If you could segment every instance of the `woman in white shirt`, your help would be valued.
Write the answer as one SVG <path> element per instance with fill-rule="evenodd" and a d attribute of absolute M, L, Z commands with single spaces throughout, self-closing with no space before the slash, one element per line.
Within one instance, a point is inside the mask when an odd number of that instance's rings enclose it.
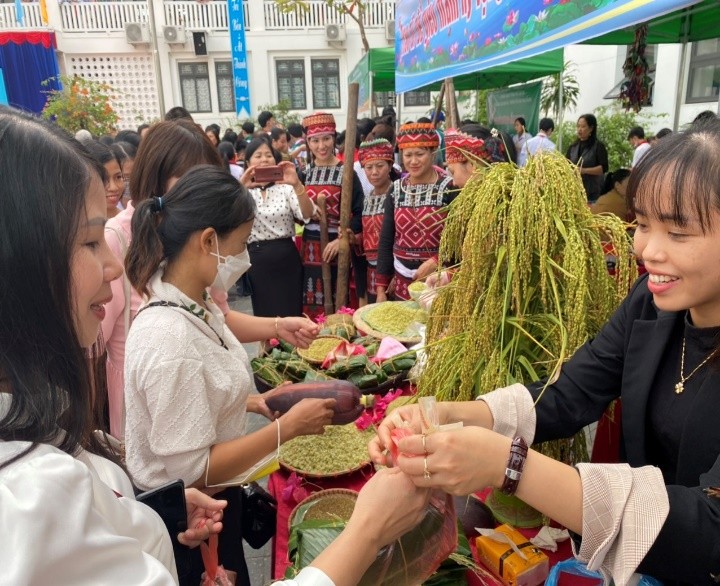
<path fill-rule="evenodd" d="M 0 282 L 6 284 L 0 297 L 0 440 L 0 581 L 9 584 L 176 584 L 176 574 L 170 538 L 160 518 L 151 509 L 135 501 L 130 481 L 110 449 L 92 433 L 92 407 L 100 408 L 105 394 L 94 391 L 85 351 L 97 340 L 105 304 L 112 297 L 110 284 L 123 271 L 103 238 L 107 211 L 102 168 L 80 144 L 50 124 L 0 106 L 0 249 Z M 187 492 L 190 529 L 178 537 L 183 544 L 195 545 L 211 531 L 219 531 L 223 504 L 193 490 Z M 40 150 L 46 154 L 43 166 L 32 161 Z"/>
<path fill-rule="evenodd" d="M 248 242 L 248 248 L 252 266 L 248 273 L 252 288 L 253 315 L 271 317 L 282 315 L 302 315 L 302 296 L 303 274 L 302 261 L 294 241 L 296 222 L 305 225 L 315 213 L 315 207 L 298 177 L 294 165 L 290 162 L 281 162 L 280 153 L 271 147 L 265 138 L 256 138 L 249 143 L 245 152 L 247 168 L 240 180 L 247 187 L 255 203 L 255 218 Z M 255 182 L 255 169 L 279 164 L 283 172 L 282 180 L 271 182 Z"/>
<path fill-rule="evenodd" d="M 246 244 L 253 225 L 254 204 L 247 192 L 227 171 L 208 164 L 188 170 L 166 194 L 139 203 L 132 220 L 133 239 L 126 258 L 126 273 L 134 288 L 150 298 L 134 319 L 126 345 L 125 380 L 127 465 L 140 489 L 151 489 L 179 477 L 188 485 L 209 491 L 231 486 L 218 495 L 229 501 L 219 547 L 220 559 L 226 568 L 238 572 L 238 584 L 249 584 L 241 543 L 239 477 L 278 449 L 280 443 L 300 435 L 321 433 L 332 417 L 334 400 L 304 399 L 270 425 L 245 436 L 245 415 L 248 410 L 273 418 L 261 396 L 252 393 L 254 383 L 247 355 L 208 293 L 209 288 L 228 290 L 250 266 Z M 249 328 L 267 323 L 275 325 L 265 336 L 287 337 L 286 331 L 305 325 L 305 317 L 265 318 L 246 316 Z"/>

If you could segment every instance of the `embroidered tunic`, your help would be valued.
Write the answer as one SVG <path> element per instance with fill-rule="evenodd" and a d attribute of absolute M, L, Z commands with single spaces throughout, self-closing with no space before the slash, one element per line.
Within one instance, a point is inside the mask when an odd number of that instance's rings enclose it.
<path fill-rule="evenodd" d="M 387 286 L 394 275 L 411 281 L 418 267 L 425 261 L 437 255 L 443 226 L 442 220 L 445 214 L 441 209 L 448 205 L 456 195 L 451 178 L 443 173 L 434 184 L 409 185 L 407 178 L 394 181 L 392 195 L 385 198 L 384 216 L 378 249 L 377 272 L 378 285 Z"/>
<path fill-rule="evenodd" d="M 321 268 L 322 260 L 320 245 L 320 227 L 318 222 L 311 222 L 306 225 L 303 235 L 302 258 L 304 270 L 303 279 L 303 312 L 313 318 L 324 312 L 324 293 Z M 309 197 L 316 205 L 318 196 L 322 195 L 326 196 L 326 204 L 329 241 L 336 240 L 340 219 L 340 203 L 343 175 L 343 164 L 339 164 L 332 166 L 311 166 L 307 171 L 305 185 Z M 363 192 L 358 176 L 354 175 L 351 209 L 350 227 L 356 235 L 362 231 L 362 219 Z M 332 272 L 332 292 L 336 290 L 337 263 L 335 259 L 331 264 Z"/>
<path fill-rule="evenodd" d="M 385 202 L 386 198 L 392 194 L 392 183 L 387 192 L 376 196 L 374 188 L 366 197 L 363 204 L 362 221 L 363 251 L 368 262 L 373 265 L 377 264 L 378 249 L 383 222 Z"/>

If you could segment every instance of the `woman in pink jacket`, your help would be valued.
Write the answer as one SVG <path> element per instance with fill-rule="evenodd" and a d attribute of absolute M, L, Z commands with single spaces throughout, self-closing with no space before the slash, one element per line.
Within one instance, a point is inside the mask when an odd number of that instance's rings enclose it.
<path fill-rule="evenodd" d="M 219 153 L 193 122 L 184 119 L 170 122 L 161 122 L 151 127 L 138 151 L 130 183 L 131 200 L 125 210 L 106 223 L 105 236 L 111 250 L 122 263 L 131 241 L 131 221 L 136 205 L 149 197 L 161 196 L 188 170 L 195 165 L 204 164 L 222 165 Z M 113 300 L 106 305 L 106 314 L 101 326 L 107 349 L 107 368 L 108 398 L 111 434 L 121 440 L 124 436 L 124 376 L 125 344 L 128 328 L 141 303 L 141 297 L 131 286 L 125 276 L 112 282 Z"/>

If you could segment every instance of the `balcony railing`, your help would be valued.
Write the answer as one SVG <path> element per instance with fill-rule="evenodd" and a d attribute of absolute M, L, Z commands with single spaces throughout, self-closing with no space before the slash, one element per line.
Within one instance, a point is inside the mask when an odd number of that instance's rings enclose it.
<path fill-rule="evenodd" d="M 144 2 L 121 2 L 64 3 L 60 6 L 62 25 L 62 30 L 66 32 L 114 32 L 123 31 L 125 23 L 132 22 L 148 22 L 148 5 Z"/>
<path fill-rule="evenodd" d="M 126 22 L 148 22 L 148 3 L 141 0 L 122 0 L 118 1 L 77 2 L 67 1 L 59 4 L 61 23 L 51 22 L 50 26 L 69 33 L 95 33 L 122 32 Z M 287 14 L 280 11 L 274 0 L 253 3 L 253 7 L 262 5 L 264 30 L 294 30 L 323 29 L 326 24 L 345 24 L 349 19 L 331 7 L 323 0 L 307 0 L 308 11 L 298 10 Z M 227 0 L 215 0 L 202 4 L 194 0 L 163 0 L 164 23 L 158 22 L 158 28 L 164 24 L 183 27 L 190 30 L 228 31 Z M 0 3 L 0 30 L 42 28 L 39 2 L 22 2 L 24 22 L 21 26 L 15 19 L 15 3 Z M 393 19 L 395 14 L 395 3 L 391 0 L 366 0 L 365 27 L 371 29 L 384 27 L 386 21 Z M 249 0 L 244 0 L 243 6 L 246 29 L 251 30 Z"/>
<path fill-rule="evenodd" d="M 364 24 L 366 28 L 384 28 L 387 21 L 395 19 L 395 2 L 391 0 L 366 0 L 365 5 L 365 13 Z"/>
<path fill-rule="evenodd" d="M 213 31 L 228 31 L 228 9 L 226 0 L 216 0 L 203 4 L 194 1 L 176 0 L 164 2 L 165 24 L 184 27 L 188 29 L 199 29 Z M 246 30 L 250 28 L 249 19 L 249 7 L 246 0 L 243 4 L 243 13 Z"/>
<path fill-rule="evenodd" d="M 270 0 L 263 1 L 264 9 L 264 21 L 266 30 L 279 29 L 317 29 L 324 28 L 326 24 L 345 24 L 345 16 L 327 5 L 324 0 L 307 0 L 308 10 L 297 9 L 288 13 L 282 12 L 274 1 Z"/>
<path fill-rule="evenodd" d="M 22 25 L 17 22 L 16 15 L 15 4 L 3 4 L 0 4 L 0 30 L 17 29 L 30 29 L 45 28 L 40 15 L 40 6 L 36 3 L 22 3 L 23 15 L 23 23 Z"/>
<path fill-rule="evenodd" d="M 266 30 L 281 29 L 322 29 L 328 24 L 344 24 L 349 19 L 344 15 L 328 5 L 325 0 L 306 0 L 307 10 L 297 9 L 289 13 L 282 12 L 274 0 L 264 0 L 264 22 Z M 364 21 L 365 28 L 383 28 L 387 20 L 394 19 L 395 11 L 395 3 L 391 0 L 367 0 Z"/>

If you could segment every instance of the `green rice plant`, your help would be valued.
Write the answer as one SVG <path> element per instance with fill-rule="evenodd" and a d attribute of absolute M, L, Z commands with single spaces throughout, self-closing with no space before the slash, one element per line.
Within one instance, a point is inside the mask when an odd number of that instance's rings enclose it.
<path fill-rule="evenodd" d="M 585 341 L 595 335 L 624 298 L 637 274 L 626 223 L 615 216 L 591 214 L 577 168 L 558 153 L 543 153 L 531 158 L 523 169 L 509 163 L 495 164 L 477 171 L 449 208 L 440 248 L 440 265 L 458 264 L 451 283 L 441 289 L 431 307 L 427 330 L 427 364 L 418 381 L 418 395 L 457 401 L 469 400 L 499 387 L 555 377 L 562 365 Z M 574 462 L 587 457 L 584 440 L 552 443 L 544 452 Z M 617 258 L 616 275 L 611 277 L 607 271 L 601 238 L 612 242 Z"/>

